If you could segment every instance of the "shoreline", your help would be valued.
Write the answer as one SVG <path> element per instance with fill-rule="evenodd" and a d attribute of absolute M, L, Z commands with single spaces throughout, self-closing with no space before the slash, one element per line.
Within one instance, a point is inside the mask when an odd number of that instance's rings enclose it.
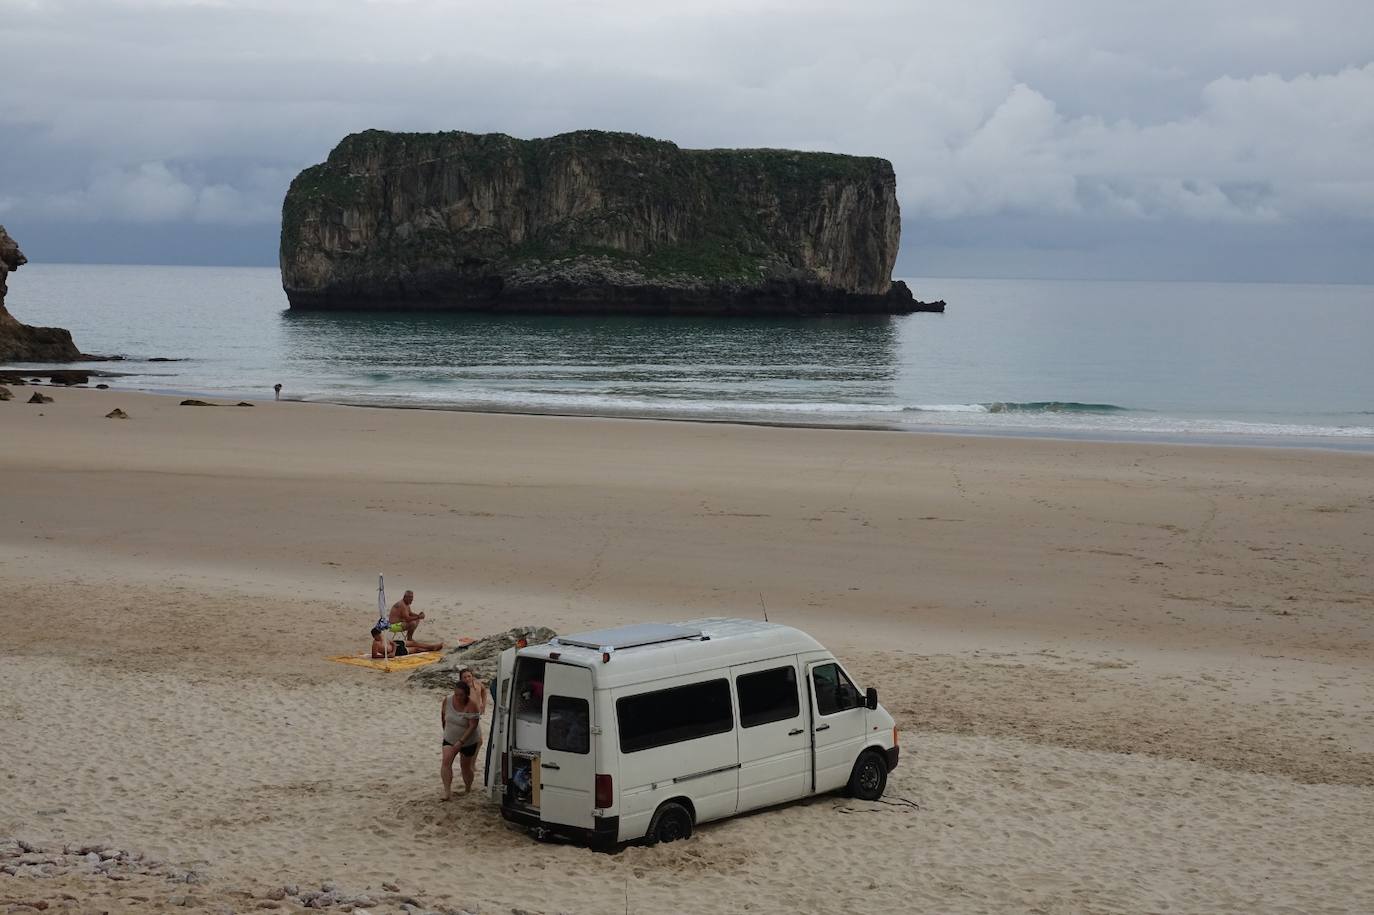
<path fill-rule="evenodd" d="M 1040 429 L 992 425 L 982 428 L 965 425 L 883 423 L 858 421 L 820 422 L 740 416 L 716 417 L 685 414 L 618 412 L 586 412 L 488 407 L 478 404 L 417 404 L 400 402 L 372 403 L 326 397 L 286 395 L 280 403 L 322 404 L 369 409 L 508 416 L 543 416 L 564 418 L 705 424 L 766 428 L 883 432 L 954 437 L 1110 444 L 1328 451 L 1337 453 L 1374 455 L 1374 437 L 1349 436 L 1283 435 L 1255 433 L 1184 433 L 1080 430 L 1062 428 Z M 273 401 L 249 389 L 145 388 L 111 389 L 106 393 L 122 391 L 161 397 Z M 132 377 L 128 374 L 101 373 L 103 377 Z M 29 387 L 69 388 L 62 385 L 25 385 Z"/>

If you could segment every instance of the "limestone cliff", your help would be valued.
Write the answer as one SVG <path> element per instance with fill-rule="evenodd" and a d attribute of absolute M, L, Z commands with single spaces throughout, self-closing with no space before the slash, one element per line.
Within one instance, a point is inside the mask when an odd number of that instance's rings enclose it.
<path fill-rule="evenodd" d="M 0 362 L 34 362 L 69 361 L 82 358 L 68 331 L 60 328 L 34 327 L 23 324 L 9 314 L 5 306 L 8 274 L 28 262 L 11 236 L 0 225 Z"/>
<path fill-rule="evenodd" d="M 894 171 L 887 160 L 784 150 L 686 150 L 666 142 L 629 134 L 580 131 L 537 141 L 459 132 L 411 134 L 368 131 L 346 137 L 322 164 L 306 169 L 293 181 L 284 201 L 280 257 L 284 289 L 293 308 L 420 308 L 659 313 L 749 313 L 908 312 L 922 308 L 904 284 L 890 281 L 901 232 Z"/>

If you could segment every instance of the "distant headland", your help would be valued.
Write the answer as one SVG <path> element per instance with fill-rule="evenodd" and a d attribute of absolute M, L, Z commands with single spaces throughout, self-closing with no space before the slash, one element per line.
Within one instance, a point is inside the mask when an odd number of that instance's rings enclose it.
<path fill-rule="evenodd" d="M 370 130 L 345 137 L 322 164 L 305 169 L 293 180 L 283 204 L 280 261 L 284 290 L 293 309 L 426 309 L 576 313 L 799 315 L 943 311 L 944 303 L 918 303 L 904 283 L 890 279 L 901 235 L 895 175 L 890 162 L 877 158 L 769 149 L 693 150 L 633 134 L 581 131 L 535 140 L 463 132 L 399 133 Z"/>
<path fill-rule="evenodd" d="M 0 225 L 0 362 L 65 362 L 84 358 L 73 342 L 70 332 L 62 328 L 36 327 L 22 324 L 9 313 L 5 305 L 5 297 L 8 291 L 7 279 L 10 273 L 27 263 L 27 259 L 4 227 Z"/>

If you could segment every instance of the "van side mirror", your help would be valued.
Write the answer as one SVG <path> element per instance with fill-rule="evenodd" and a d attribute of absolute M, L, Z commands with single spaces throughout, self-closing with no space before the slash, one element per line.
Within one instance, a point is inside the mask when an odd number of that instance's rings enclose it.
<path fill-rule="evenodd" d="M 870 686 L 866 691 L 866 708 L 870 710 L 875 710 L 878 705 L 878 697 L 877 690 Z"/>

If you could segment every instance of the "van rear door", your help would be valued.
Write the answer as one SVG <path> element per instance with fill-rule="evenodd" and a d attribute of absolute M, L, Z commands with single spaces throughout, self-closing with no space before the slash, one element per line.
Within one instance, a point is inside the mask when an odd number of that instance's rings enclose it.
<path fill-rule="evenodd" d="M 591 671 L 582 667 L 550 661 L 545 668 L 544 697 L 544 747 L 540 756 L 540 780 L 541 786 L 540 819 L 546 823 L 585 828 L 594 827 L 593 813 L 595 770 L 591 744 L 593 684 Z"/>
<path fill-rule="evenodd" d="M 809 793 L 809 710 L 798 680 L 797 659 L 793 656 L 730 668 L 735 687 L 739 720 L 739 793 L 738 810 L 743 811 L 803 797 Z"/>
<path fill-rule="evenodd" d="M 506 773 L 503 766 L 508 763 L 508 737 L 510 724 L 512 675 L 517 651 L 515 647 L 502 652 L 499 658 L 495 682 L 491 689 L 492 717 L 487 745 L 486 763 L 483 785 L 489 790 L 492 800 L 499 800 L 504 784 Z"/>

